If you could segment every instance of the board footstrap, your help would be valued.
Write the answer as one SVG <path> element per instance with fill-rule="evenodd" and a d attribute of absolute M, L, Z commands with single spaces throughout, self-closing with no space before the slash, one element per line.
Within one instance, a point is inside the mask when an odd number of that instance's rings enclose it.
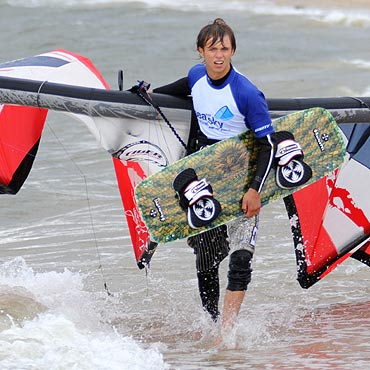
<path fill-rule="evenodd" d="M 199 180 L 195 170 L 191 168 L 187 168 L 177 175 L 173 182 L 173 187 L 179 199 L 179 204 L 184 211 L 186 212 L 188 225 L 192 228 L 196 229 L 209 224 L 217 218 L 221 211 L 221 205 L 213 195 L 213 190 L 210 184 L 207 183 L 206 179 Z"/>
<path fill-rule="evenodd" d="M 279 187 L 285 189 L 291 189 L 305 184 L 312 176 L 312 170 L 310 166 L 303 161 L 304 155 L 302 148 L 299 143 L 295 140 L 294 136 L 291 132 L 285 131 L 276 132 L 276 136 L 279 140 L 275 156 L 277 162 L 276 175 L 276 182 Z"/>

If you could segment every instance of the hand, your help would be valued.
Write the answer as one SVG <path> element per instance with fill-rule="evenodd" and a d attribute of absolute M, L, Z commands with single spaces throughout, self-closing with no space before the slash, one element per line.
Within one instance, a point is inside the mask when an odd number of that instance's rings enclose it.
<path fill-rule="evenodd" d="M 148 91 L 150 87 L 150 84 L 143 80 L 142 81 L 138 81 L 138 84 L 131 87 L 132 88 L 128 90 L 131 91 L 129 92 L 136 93 L 140 92 L 146 94 Z"/>
<path fill-rule="evenodd" d="M 261 200 L 260 195 L 255 189 L 249 188 L 247 192 L 244 195 L 242 201 L 242 209 L 246 216 L 248 218 L 252 217 L 258 214 L 259 214 L 261 206 Z"/>

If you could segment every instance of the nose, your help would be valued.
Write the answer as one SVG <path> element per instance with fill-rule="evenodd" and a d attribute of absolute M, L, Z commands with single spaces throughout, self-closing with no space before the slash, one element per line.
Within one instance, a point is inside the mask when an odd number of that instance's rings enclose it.
<path fill-rule="evenodd" d="M 221 50 L 216 50 L 215 57 L 218 58 L 222 58 L 223 56 L 223 54 Z"/>

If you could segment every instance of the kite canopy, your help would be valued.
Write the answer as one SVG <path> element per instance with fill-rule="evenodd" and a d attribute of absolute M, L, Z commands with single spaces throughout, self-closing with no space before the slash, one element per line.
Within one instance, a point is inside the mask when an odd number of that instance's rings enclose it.
<path fill-rule="evenodd" d="M 26 180 L 36 155 L 48 110 L 61 111 L 84 123 L 100 144 L 112 157 L 136 259 L 138 262 L 150 242 L 146 227 L 139 214 L 134 196 L 134 188 L 139 181 L 184 156 L 183 143 L 188 141 L 192 106 L 190 98 L 184 99 L 158 94 L 150 94 L 154 104 L 149 105 L 138 96 L 128 91 L 110 90 L 103 77 L 88 58 L 63 50 L 56 50 L 48 53 L 0 64 L 0 193 L 16 194 Z M 332 174 L 286 198 L 285 203 L 291 223 L 298 267 L 298 280 L 302 287 L 308 288 L 327 274 L 338 264 L 350 256 L 370 266 L 370 198 L 367 193 L 370 186 L 370 97 L 330 98 L 268 99 L 271 116 L 276 117 L 299 110 L 318 106 L 328 109 L 336 119 L 347 141 L 348 159 L 343 166 Z M 155 107 L 159 106 L 172 125 L 170 126 L 160 119 Z"/>

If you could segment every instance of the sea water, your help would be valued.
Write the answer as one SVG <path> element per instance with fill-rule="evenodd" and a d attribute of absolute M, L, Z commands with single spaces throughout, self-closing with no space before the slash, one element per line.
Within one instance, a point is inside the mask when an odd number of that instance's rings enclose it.
<path fill-rule="evenodd" d="M 149 271 L 139 270 L 136 266 L 111 160 L 82 124 L 61 114 L 50 111 L 34 167 L 22 190 L 15 196 L 2 195 L 0 202 L 0 369 L 79 369 L 157 369 L 364 369 L 370 366 L 370 292 L 368 267 L 349 259 L 322 281 L 304 291 L 296 281 L 296 265 L 290 228 L 283 204 L 278 202 L 263 209 L 253 268 L 253 279 L 242 307 L 239 321 L 221 349 L 213 345 L 218 328 L 201 309 L 192 251 L 182 241 L 160 247 L 155 254 Z M 113 89 L 117 89 L 117 70 L 124 69 L 124 89 L 143 79 L 157 86 L 185 76 L 189 68 L 200 60 L 195 49 L 195 39 L 200 27 L 221 16 L 234 28 L 237 38 L 237 51 L 232 63 L 264 91 L 267 98 L 294 97 L 363 96 L 370 94 L 370 12 L 368 8 L 331 7 L 295 6 L 295 1 L 151 0 L 144 1 L 112 0 L 0 0 L 0 61 L 3 62 L 62 48 L 90 57 Z M 222 294 L 226 283 L 227 261 L 221 267 Z"/>

